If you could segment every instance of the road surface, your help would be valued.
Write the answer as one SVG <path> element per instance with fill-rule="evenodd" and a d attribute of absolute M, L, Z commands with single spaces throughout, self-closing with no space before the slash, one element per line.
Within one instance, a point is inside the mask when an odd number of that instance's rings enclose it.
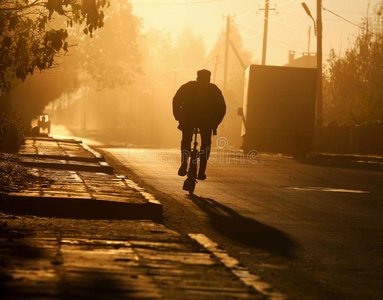
<path fill-rule="evenodd" d="M 184 178 L 178 177 L 179 156 L 177 150 L 109 148 L 103 150 L 111 154 L 122 166 L 117 168 L 121 172 L 126 172 L 151 192 L 163 203 L 165 224 L 180 233 L 203 233 L 218 243 L 250 270 L 283 294 L 292 299 L 379 299 L 383 293 L 383 172 L 373 164 L 331 164 L 314 160 L 298 161 L 288 157 L 264 155 L 243 156 L 240 152 L 217 149 L 213 151 L 207 172 L 207 180 L 197 184 L 194 197 L 190 197 L 181 189 Z M 126 166 L 131 171 L 124 171 L 122 165 Z"/>

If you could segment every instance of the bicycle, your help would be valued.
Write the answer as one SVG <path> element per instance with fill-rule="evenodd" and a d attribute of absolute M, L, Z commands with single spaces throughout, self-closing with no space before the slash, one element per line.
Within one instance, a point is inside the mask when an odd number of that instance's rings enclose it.
<path fill-rule="evenodd" d="M 198 154 L 199 152 L 197 148 L 198 144 L 197 140 L 197 136 L 200 132 L 199 128 L 194 128 L 193 130 L 194 138 L 194 142 L 192 151 L 191 151 L 189 168 L 187 174 L 187 178 L 184 182 L 183 186 L 183 190 L 188 191 L 189 195 L 193 195 L 196 184 L 197 182 L 198 184 L 197 177 L 197 165 L 199 156 Z"/>

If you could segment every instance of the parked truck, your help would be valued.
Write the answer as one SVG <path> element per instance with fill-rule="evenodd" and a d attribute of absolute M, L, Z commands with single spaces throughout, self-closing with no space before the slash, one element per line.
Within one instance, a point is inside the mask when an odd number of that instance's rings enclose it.
<path fill-rule="evenodd" d="M 304 156 L 310 151 L 314 134 L 315 120 L 316 78 L 317 70 L 314 68 L 302 68 L 278 66 L 252 65 L 247 68 L 245 76 L 245 91 L 243 108 L 239 110 L 242 117 L 242 131 L 243 143 L 242 147 L 245 153 L 249 153 L 251 151 L 279 153 L 296 156 Z"/>

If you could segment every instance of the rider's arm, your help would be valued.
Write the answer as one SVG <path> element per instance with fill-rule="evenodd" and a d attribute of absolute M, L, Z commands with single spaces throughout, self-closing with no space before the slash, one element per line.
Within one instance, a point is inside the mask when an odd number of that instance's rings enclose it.
<path fill-rule="evenodd" d="M 174 117 L 176 120 L 180 120 L 181 114 L 182 98 L 181 93 L 183 92 L 179 91 L 182 89 L 179 89 L 173 99 L 173 113 Z"/>
<path fill-rule="evenodd" d="M 173 114 L 176 120 L 181 121 L 185 116 L 188 112 L 189 111 L 185 111 L 185 102 L 187 102 L 194 93 L 194 91 L 196 83 L 195 81 L 189 81 L 189 82 L 181 86 L 176 93 L 173 99 Z"/>

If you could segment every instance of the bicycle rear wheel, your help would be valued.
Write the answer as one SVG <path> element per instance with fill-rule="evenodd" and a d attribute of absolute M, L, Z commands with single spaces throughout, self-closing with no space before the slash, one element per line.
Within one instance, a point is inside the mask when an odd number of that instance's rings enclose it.
<path fill-rule="evenodd" d="M 196 180 L 197 176 L 197 165 L 198 155 L 197 144 L 198 146 L 197 139 L 197 135 L 199 131 L 196 127 L 193 132 L 194 136 L 194 146 L 191 152 L 190 163 L 189 169 L 187 174 L 187 178 L 184 182 L 183 186 L 183 190 L 189 191 L 189 195 L 193 195 L 194 194 L 194 190 L 197 182 Z"/>

